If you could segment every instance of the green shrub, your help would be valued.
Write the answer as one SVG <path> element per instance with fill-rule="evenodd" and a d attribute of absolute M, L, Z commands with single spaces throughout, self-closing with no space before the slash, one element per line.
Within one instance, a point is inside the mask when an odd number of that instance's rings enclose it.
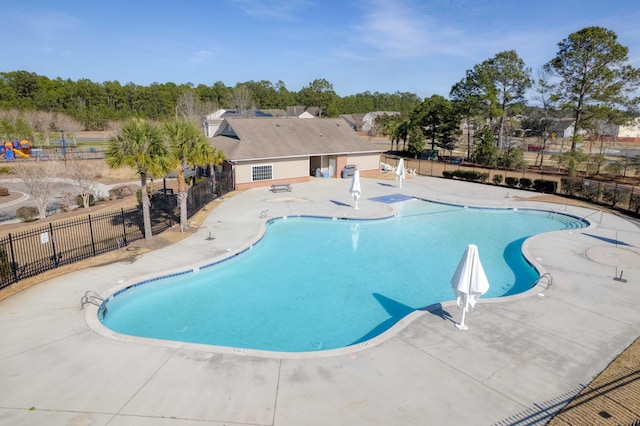
<path fill-rule="evenodd" d="M 531 179 L 522 177 L 524 178 L 522 178 L 519 179 L 519 186 L 523 189 L 528 189 L 532 187 L 533 183 Z"/>
<path fill-rule="evenodd" d="M 0 248 L 0 277 L 5 282 L 11 279 L 13 274 L 13 270 L 18 266 L 14 263 L 10 262 L 8 256 L 7 252 L 5 248 Z"/>
<path fill-rule="evenodd" d="M 594 182 L 586 181 L 583 186 L 581 192 L 580 196 L 590 202 L 595 203 L 598 201 L 600 194 L 600 185 L 598 182 Z"/>
<path fill-rule="evenodd" d="M 598 174 L 600 166 L 598 163 L 587 163 L 586 168 L 586 174 L 589 176 L 594 176 Z"/>
<path fill-rule="evenodd" d="M 583 185 L 583 181 L 579 178 L 563 177 L 561 180 L 561 190 L 566 194 L 570 196 L 575 196 L 579 195 L 582 189 Z"/>
<path fill-rule="evenodd" d="M 75 199 L 75 203 L 80 207 L 84 207 L 83 200 L 81 195 L 77 195 Z M 96 201 L 97 201 L 92 193 L 89 196 L 89 207 L 94 206 Z"/>
<path fill-rule="evenodd" d="M 519 179 L 520 178 L 514 177 L 506 177 L 505 182 L 507 186 L 511 187 L 515 187 L 518 185 Z"/>
<path fill-rule="evenodd" d="M 39 215 L 38 209 L 36 207 L 28 206 L 22 206 L 16 210 L 16 217 L 21 220 L 25 222 L 29 222 L 33 221 L 37 219 Z"/>
<path fill-rule="evenodd" d="M 454 177 L 453 172 L 449 171 L 443 171 L 442 173 L 444 178 L 452 179 Z"/>
<path fill-rule="evenodd" d="M 557 188 L 557 182 L 553 180 L 536 179 L 535 181 L 534 179 L 534 189 L 539 192 L 547 193 L 551 193 L 552 194 L 556 192 Z"/>
<path fill-rule="evenodd" d="M 456 170 L 453 175 L 467 181 L 471 181 L 475 180 L 475 174 L 473 171 L 461 170 Z"/>
<path fill-rule="evenodd" d="M 631 194 L 630 188 L 605 185 L 604 189 L 602 193 L 602 198 L 604 202 L 608 204 L 613 208 L 619 203 L 624 203 L 629 201 Z"/>
<path fill-rule="evenodd" d="M 484 173 L 476 171 L 468 170 L 456 170 L 452 172 L 452 176 L 468 181 L 478 181 L 483 182 L 488 179 L 488 173 Z"/>
<path fill-rule="evenodd" d="M 623 175 L 624 171 L 624 166 L 622 163 L 618 162 L 611 162 L 613 163 L 606 164 L 604 167 L 605 171 L 609 177 L 609 178 L 614 179 Z"/>
<path fill-rule="evenodd" d="M 14 174 L 14 169 L 8 166 L 0 166 L 0 174 Z"/>
<path fill-rule="evenodd" d="M 492 181 L 495 185 L 499 185 L 501 184 L 503 180 L 503 176 L 501 174 L 497 174 L 493 176 Z"/>
<path fill-rule="evenodd" d="M 629 209 L 629 210 L 637 214 L 640 213 L 640 194 L 633 194 L 630 196 Z"/>

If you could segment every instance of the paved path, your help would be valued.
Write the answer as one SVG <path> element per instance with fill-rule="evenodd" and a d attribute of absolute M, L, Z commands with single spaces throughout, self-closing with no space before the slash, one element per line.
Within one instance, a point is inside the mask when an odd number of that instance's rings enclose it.
<path fill-rule="evenodd" d="M 20 193 L 22 197 L 4 203 L 0 199 L 0 223 L 9 223 L 21 221 L 16 218 L 15 211 L 22 206 L 36 206 L 35 202 L 29 194 L 26 186 L 22 180 L 18 178 L 0 178 L 0 186 L 6 187 L 13 193 Z M 50 195 L 47 210 L 48 212 L 59 211 L 63 193 L 77 193 L 73 187 L 71 178 L 55 178 L 57 185 Z M 130 185 L 139 185 L 139 181 L 108 185 L 96 182 L 95 192 L 97 197 L 102 198 L 108 198 L 110 189 L 121 186 Z"/>
<path fill-rule="evenodd" d="M 397 187 L 394 182 L 363 178 L 359 210 L 350 209 L 349 180 L 325 179 L 294 185 L 293 192 L 273 194 L 263 188 L 243 192 L 220 202 L 195 234 L 172 246 L 146 254 L 131 264 L 118 263 L 79 271 L 33 287 L 0 303 L 0 424 L 15 425 L 278 425 L 386 425 L 453 424 L 457 425 L 532 424 L 545 421 L 638 337 L 640 326 L 640 227 L 617 216 L 575 207 L 526 200 L 536 193 L 418 176 Z M 89 288 L 103 294 L 146 277 L 206 263 L 243 249 L 260 235 L 265 219 L 261 217 L 303 213 L 345 217 L 389 215 L 390 208 L 367 198 L 398 193 L 409 194 L 445 202 L 492 207 L 528 207 L 561 210 L 594 221 L 589 229 L 548 233 L 528 239 L 523 250 L 539 270 L 553 274 L 551 288 L 536 288 L 524 296 L 482 301 L 473 314 L 473 326 L 467 331 L 456 330 L 451 319 L 460 314 L 448 303 L 439 310 L 415 313 L 384 335 L 366 345 L 318 354 L 269 356 L 259 352 L 181 344 L 135 343 L 121 336 L 105 336 L 88 327 L 96 310 L 79 310 L 79 299 Z M 627 283 L 613 280 L 621 268 Z"/>

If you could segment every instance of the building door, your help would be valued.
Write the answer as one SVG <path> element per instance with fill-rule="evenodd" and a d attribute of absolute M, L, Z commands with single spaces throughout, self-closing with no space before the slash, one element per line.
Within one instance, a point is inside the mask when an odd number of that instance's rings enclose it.
<path fill-rule="evenodd" d="M 336 159 L 334 158 L 330 158 L 329 161 L 329 177 L 335 177 L 336 163 Z"/>

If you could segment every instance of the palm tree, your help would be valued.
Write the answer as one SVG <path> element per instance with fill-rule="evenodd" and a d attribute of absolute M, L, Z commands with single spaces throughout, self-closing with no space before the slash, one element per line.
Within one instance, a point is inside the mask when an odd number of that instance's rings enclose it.
<path fill-rule="evenodd" d="M 145 239 L 150 240 L 152 236 L 149 196 L 147 190 L 147 176 L 163 176 L 171 167 L 171 158 L 159 127 L 144 119 L 134 118 L 125 122 L 117 135 L 111 139 L 105 158 L 107 165 L 111 168 L 119 168 L 128 166 L 134 169 L 139 173 L 141 182 L 141 200 L 142 204 Z"/>
<path fill-rule="evenodd" d="M 178 199 L 180 207 L 180 220 L 181 232 L 185 231 L 187 224 L 187 208 L 188 186 L 185 179 L 185 169 L 201 165 L 212 163 L 216 160 L 216 151 L 208 142 L 204 134 L 193 123 L 182 120 L 175 120 L 164 123 L 163 130 L 169 142 L 172 160 L 172 168 L 177 173 L 178 189 Z"/>
<path fill-rule="evenodd" d="M 406 141 L 409 136 L 411 128 L 411 122 L 406 119 L 402 120 L 395 130 L 394 138 L 396 142 L 397 151 L 399 151 L 399 141 L 402 140 L 403 142 L 403 151 L 406 151 Z"/>
<path fill-rule="evenodd" d="M 391 143 L 391 147 L 390 151 L 392 151 L 394 142 L 395 142 L 396 132 L 399 125 L 399 122 L 395 120 L 388 120 L 384 125 L 382 129 L 382 135 L 385 136 L 389 137 Z M 376 117 L 376 121 L 378 120 Z"/>

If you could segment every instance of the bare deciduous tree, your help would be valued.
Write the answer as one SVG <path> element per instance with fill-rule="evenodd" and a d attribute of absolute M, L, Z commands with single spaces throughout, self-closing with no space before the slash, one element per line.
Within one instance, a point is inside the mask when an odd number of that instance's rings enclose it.
<path fill-rule="evenodd" d="M 176 120 L 180 119 L 201 126 L 203 116 L 206 115 L 205 105 L 198 99 L 194 92 L 190 91 L 181 92 L 176 105 Z"/>
<path fill-rule="evenodd" d="M 75 134 L 83 129 L 83 125 L 71 117 L 61 114 L 56 114 L 56 129 L 53 129 L 58 131 L 63 130 L 65 131 L 65 139 L 72 141 L 75 147 L 76 144 Z"/>
<path fill-rule="evenodd" d="M 231 97 L 233 103 L 238 112 L 241 116 L 245 114 L 251 104 L 251 95 L 249 91 L 246 87 L 242 86 L 238 86 L 233 89 Z"/>
<path fill-rule="evenodd" d="M 59 172 L 58 168 L 55 162 L 17 162 L 14 167 L 17 176 L 22 180 L 26 187 L 29 194 L 33 198 L 39 213 L 40 219 L 45 218 L 48 204 L 51 197 L 56 187 L 59 183 L 56 178 Z"/>
<path fill-rule="evenodd" d="M 71 184 L 82 198 L 84 208 L 90 208 L 90 198 L 92 195 L 96 197 L 99 184 L 98 179 L 102 171 L 101 162 L 74 158 L 66 160 L 66 166 L 65 173 L 71 180 Z"/>

